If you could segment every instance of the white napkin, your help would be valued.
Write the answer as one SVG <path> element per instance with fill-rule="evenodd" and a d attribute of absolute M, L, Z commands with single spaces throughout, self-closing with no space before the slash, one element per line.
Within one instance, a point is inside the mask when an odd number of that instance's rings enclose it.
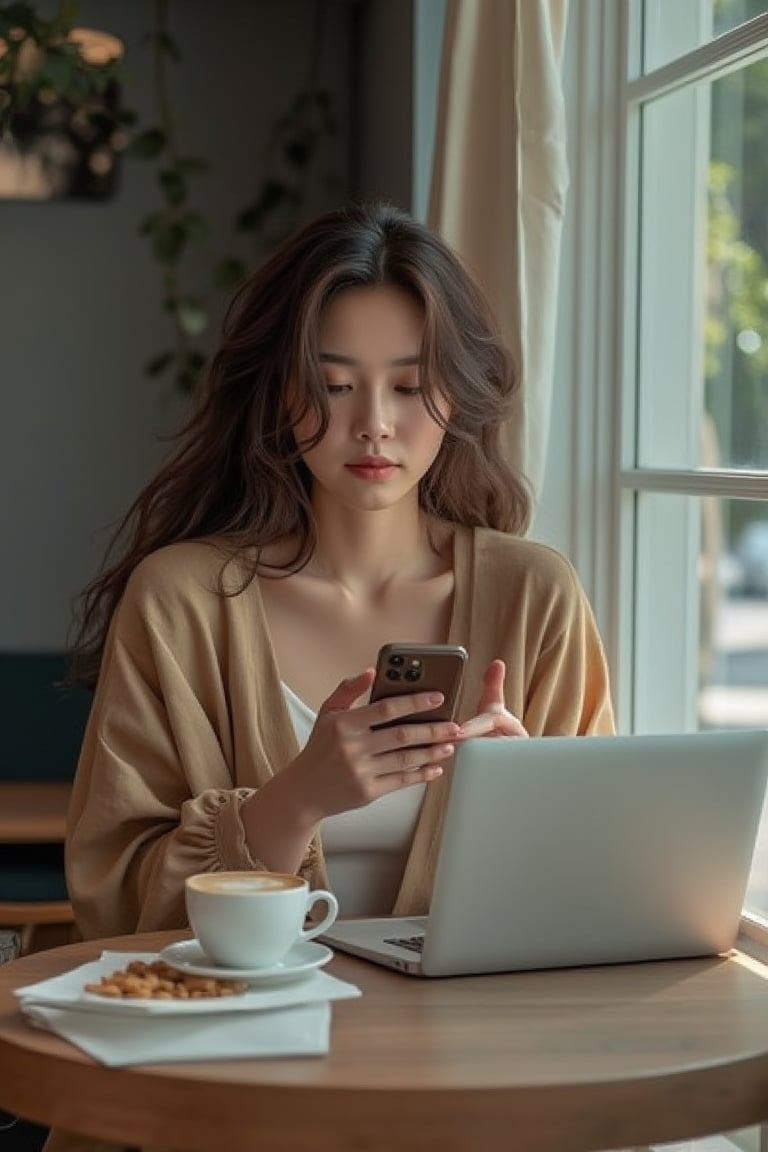
<path fill-rule="evenodd" d="M 329 1049 L 331 1010 L 328 1001 L 251 1013 L 203 1014 L 185 1017 L 132 1017 L 124 1019 L 109 1013 L 83 1012 L 73 1009 L 51 1008 L 24 1000 L 21 1009 L 30 1023 L 56 1033 L 104 1065 L 115 1067 L 139 1064 L 222 1059 L 326 1055 Z"/>
<path fill-rule="evenodd" d="M 320 1055 L 328 1053 L 332 1000 L 360 996 L 359 988 L 315 969 L 304 978 L 264 987 L 254 986 L 241 996 L 197 1001 L 115 1001 L 84 995 L 82 987 L 136 959 L 153 961 L 157 954 L 104 952 L 100 960 L 81 966 L 58 977 L 15 990 L 22 1012 L 32 1025 L 53 1031 L 107 1066 L 218 1059 Z"/>

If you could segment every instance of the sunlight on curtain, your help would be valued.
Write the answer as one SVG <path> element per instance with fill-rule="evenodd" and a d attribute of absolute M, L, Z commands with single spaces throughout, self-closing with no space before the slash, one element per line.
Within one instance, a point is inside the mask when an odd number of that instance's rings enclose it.
<path fill-rule="evenodd" d="M 522 373 L 522 388 L 518 407 L 508 426 L 507 445 L 512 462 L 527 474 L 537 495 L 541 485 L 546 451 L 552 383 L 560 242 L 568 178 L 561 68 L 569 0 L 447 0 L 436 137 L 428 221 L 456 249 L 481 283 Z"/>

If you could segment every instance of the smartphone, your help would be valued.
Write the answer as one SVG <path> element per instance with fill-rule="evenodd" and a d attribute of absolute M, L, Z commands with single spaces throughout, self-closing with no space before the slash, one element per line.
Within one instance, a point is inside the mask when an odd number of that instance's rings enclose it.
<path fill-rule="evenodd" d="M 415 692 L 438 691 L 444 695 L 443 705 L 374 726 L 379 728 L 430 720 L 450 721 L 454 719 L 459 699 L 465 666 L 468 654 L 461 645 L 390 643 L 382 647 L 378 653 L 376 674 L 370 695 L 370 702 Z"/>

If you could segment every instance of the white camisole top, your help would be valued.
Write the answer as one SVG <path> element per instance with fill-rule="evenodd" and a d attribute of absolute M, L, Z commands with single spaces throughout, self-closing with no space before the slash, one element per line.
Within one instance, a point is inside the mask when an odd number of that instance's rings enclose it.
<path fill-rule="evenodd" d="M 385 915 L 391 912 L 399 887 L 426 785 L 422 784 L 398 790 L 379 798 L 365 807 L 325 818 L 320 827 L 330 887 L 339 901 L 340 915 Z M 299 746 L 304 748 L 316 719 L 316 713 L 283 682 L 282 688 Z"/>

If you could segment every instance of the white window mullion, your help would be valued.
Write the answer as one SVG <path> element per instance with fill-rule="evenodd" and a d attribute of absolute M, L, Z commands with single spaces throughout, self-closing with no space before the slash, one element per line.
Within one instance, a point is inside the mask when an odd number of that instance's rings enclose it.
<path fill-rule="evenodd" d="M 635 323 L 639 333 L 635 374 L 636 406 L 635 469 L 673 462 L 690 469 L 700 463 L 703 413 L 703 361 L 706 275 L 703 268 L 709 147 L 708 88 L 691 87 L 680 90 L 660 104 L 645 105 L 641 111 L 639 247 L 640 275 Z M 640 496 L 637 503 L 635 574 L 635 622 L 633 728 L 638 732 L 696 729 L 699 679 L 700 609 L 699 563 L 702 552 L 702 512 L 700 502 L 683 498 L 662 499 Z M 682 4 L 675 8 L 678 21 L 686 11 L 693 22 L 699 19 L 697 6 Z"/>
<path fill-rule="evenodd" d="M 631 81 L 628 88 L 628 95 L 631 101 L 638 102 L 670 93 L 693 82 L 713 79 L 768 55 L 768 13 L 699 46 L 686 54 L 661 67 Z M 709 5 L 693 0 L 664 0 L 665 19 L 662 27 L 669 29 L 668 13 L 673 11 L 683 32 L 683 43 L 697 43 L 707 37 L 711 21 Z"/>

